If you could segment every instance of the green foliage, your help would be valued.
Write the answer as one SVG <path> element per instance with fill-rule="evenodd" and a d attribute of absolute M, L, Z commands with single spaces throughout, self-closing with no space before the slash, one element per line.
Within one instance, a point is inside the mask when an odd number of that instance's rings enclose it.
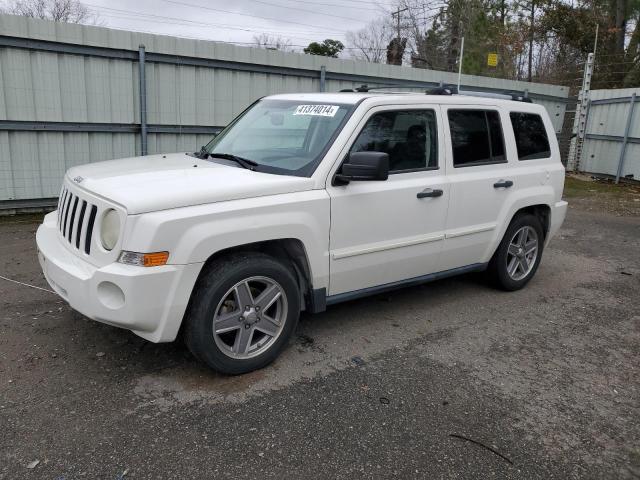
<path fill-rule="evenodd" d="M 337 58 L 339 53 L 344 49 L 344 44 L 337 40 L 329 39 L 325 39 L 322 43 L 314 42 L 310 43 L 308 47 L 304 48 L 304 53 L 315 55 L 325 56 L 330 57 Z"/>
<path fill-rule="evenodd" d="M 511 7 L 510 2 L 493 0 L 449 0 L 436 17 L 431 28 L 416 42 L 419 55 L 415 56 L 413 64 L 417 66 L 455 71 L 457 66 L 461 36 L 465 37 L 463 72 L 468 74 L 483 75 L 511 72 L 512 68 L 504 49 L 500 48 L 503 43 L 507 32 L 505 20 Z M 498 67 L 487 66 L 487 57 L 488 53 L 498 53 L 499 61 Z"/>
<path fill-rule="evenodd" d="M 596 65 L 592 82 L 592 88 L 617 88 L 625 86 L 640 86 L 640 70 L 637 41 L 640 36 L 638 28 L 638 16 L 640 12 L 640 0 L 589 0 L 575 6 L 557 1 L 546 4 L 538 26 L 539 31 L 556 39 L 557 49 L 554 58 L 555 69 L 559 72 L 571 72 L 578 71 L 590 52 L 593 52 L 596 39 L 596 27 L 598 30 L 596 57 Z M 633 26 L 630 39 L 626 42 L 622 41 L 627 24 Z M 618 7 L 622 5 L 624 17 L 620 17 Z"/>
<path fill-rule="evenodd" d="M 463 73 L 526 80 L 530 74 L 533 80 L 576 86 L 582 76 L 581 71 L 589 53 L 593 51 L 597 26 L 599 30 L 594 87 L 609 87 L 640 85 L 640 0 L 583 0 L 575 3 L 564 0 L 443 0 L 443 6 L 423 32 L 415 22 L 407 31 L 412 37 L 412 63 L 413 67 L 457 71 L 461 37 L 465 38 Z M 429 3 L 422 0 L 400 0 L 401 6 L 407 5 L 417 11 Z M 495 68 L 487 64 L 488 53 L 498 53 L 498 64 Z M 625 32 L 626 40 L 621 42 Z"/>

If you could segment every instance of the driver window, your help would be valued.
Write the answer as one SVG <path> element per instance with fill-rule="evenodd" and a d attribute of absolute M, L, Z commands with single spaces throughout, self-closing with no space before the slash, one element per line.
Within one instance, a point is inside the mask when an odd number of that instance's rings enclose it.
<path fill-rule="evenodd" d="M 436 119 L 434 110 L 405 110 L 401 111 L 387 111 L 374 114 L 365 125 L 349 152 L 373 151 L 384 152 L 389 155 L 390 174 L 419 170 L 434 169 L 438 168 Z"/>

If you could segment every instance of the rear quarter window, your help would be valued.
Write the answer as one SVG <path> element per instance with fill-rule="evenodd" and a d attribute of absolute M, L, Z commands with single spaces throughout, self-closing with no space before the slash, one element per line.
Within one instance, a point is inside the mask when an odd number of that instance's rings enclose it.
<path fill-rule="evenodd" d="M 519 160 L 528 160 L 548 158 L 551 156 L 550 146 L 545 126 L 543 121 L 540 115 L 536 114 L 517 112 L 511 112 L 510 117 L 513 128 L 517 150 Z"/>

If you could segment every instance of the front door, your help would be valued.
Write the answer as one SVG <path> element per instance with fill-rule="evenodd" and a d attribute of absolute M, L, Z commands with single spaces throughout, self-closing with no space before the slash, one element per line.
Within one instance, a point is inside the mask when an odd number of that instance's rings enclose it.
<path fill-rule="evenodd" d="M 329 296 L 356 291 L 419 277 L 436 271 L 439 253 L 442 249 L 450 190 L 441 156 L 444 144 L 438 106 L 375 107 L 365 117 L 350 142 L 349 152 L 379 151 L 388 153 L 390 158 L 390 173 L 387 181 L 353 181 L 343 186 L 331 185 L 332 177 L 328 181 L 327 190 L 331 198 L 330 265 L 330 281 Z"/>

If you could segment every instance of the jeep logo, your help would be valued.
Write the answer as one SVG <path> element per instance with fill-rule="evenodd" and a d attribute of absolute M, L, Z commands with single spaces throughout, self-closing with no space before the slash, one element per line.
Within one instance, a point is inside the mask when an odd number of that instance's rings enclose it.
<path fill-rule="evenodd" d="M 85 179 L 81 176 L 77 176 L 72 179 L 72 180 L 77 183 L 80 183 Z"/>

